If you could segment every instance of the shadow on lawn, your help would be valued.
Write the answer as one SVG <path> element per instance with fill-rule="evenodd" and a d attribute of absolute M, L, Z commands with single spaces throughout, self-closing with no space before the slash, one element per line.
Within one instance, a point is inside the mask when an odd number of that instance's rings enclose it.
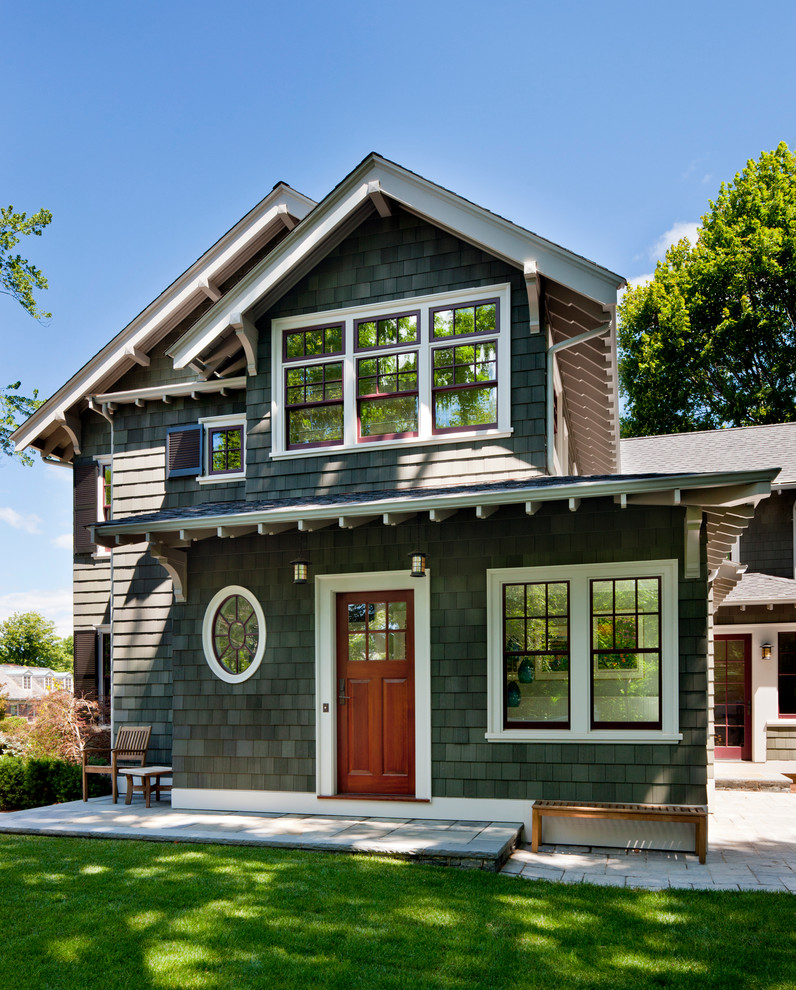
<path fill-rule="evenodd" d="M 7 837 L 0 838 L 0 879 L 5 891 L 4 971 L 19 988 L 180 988 L 351 988 L 355 987 L 528 988 L 734 987 L 779 988 L 793 984 L 795 900 L 791 895 L 686 891 L 646 892 L 528 882 L 493 875 L 355 857 L 236 847 Z"/>

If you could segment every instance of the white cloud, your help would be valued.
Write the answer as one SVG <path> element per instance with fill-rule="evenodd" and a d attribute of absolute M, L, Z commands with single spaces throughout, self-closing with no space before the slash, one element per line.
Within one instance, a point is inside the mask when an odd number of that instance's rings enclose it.
<path fill-rule="evenodd" d="M 638 276 L 628 279 L 628 287 L 641 285 L 646 283 L 650 281 L 653 277 L 653 273 L 649 273 L 642 275 Z"/>
<path fill-rule="evenodd" d="M 69 533 L 60 534 L 60 535 L 51 540 L 52 545 L 58 548 L 63 549 L 72 550 L 73 544 L 73 535 L 70 531 Z"/>
<path fill-rule="evenodd" d="M 58 635 L 63 637 L 71 634 L 73 630 L 73 606 L 71 589 L 21 591 L 0 595 L 0 622 L 6 619 L 16 612 L 38 611 L 46 618 L 55 622 Z"/>
<path fill-rule="evenodd" d="M 40 533 L 41 518 L 33 514 L 24 516 L 13 509 L 9 507 L 0 507 L 0 520 L 7 523 L 14 528 L 20 530 L 30 533 Z"/>
<path fill-rule="evenodd" d="M 652 260 L 662 259 L 669 248 L 679 242 L 682 238 L 687 237 L 692 246 L 696 246 L 698 235 L 699 223 L 690 221 L 678 221 L 658 239 L 648 254 Z"/>

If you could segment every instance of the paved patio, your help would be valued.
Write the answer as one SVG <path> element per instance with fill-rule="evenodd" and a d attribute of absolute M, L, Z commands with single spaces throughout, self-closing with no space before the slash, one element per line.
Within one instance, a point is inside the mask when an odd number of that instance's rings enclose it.
<path fill-rule="evenodd" d="M 677 888 L 788 891 L 796 894 L 796 795 L 784 791 L 718 791 L 709 822 L 709 849 L 706 864 L 700 865 L 695 855 L 677 852 L 631 851 L 594 847 L 542 846 L 536 855 L 523 843 L 511 852 L 520 827 L 515 823 L 430 821 L 403 818 L 385 819 L 327 816 L 211 812 L 172 810 L 167 799 L 146 809 L 142 801 L 114 806 L 108 797 L 0 815 L 0 832 L 192 842 L 260 845 L 286 848 L 391 855 L 464 867 L 493 869 L 508 855 L 502 874 L 565 883 L 587 882 L 600 885 L 656 889 Z"/>

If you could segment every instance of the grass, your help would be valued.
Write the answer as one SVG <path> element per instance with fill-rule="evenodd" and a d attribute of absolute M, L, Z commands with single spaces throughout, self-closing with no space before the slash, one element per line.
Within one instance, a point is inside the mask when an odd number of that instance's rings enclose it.
<path fill-rule="evenodd" d="M 680 891 L 650 892 L 580 885 L 568 886 L 370 858 L 245 847 L 5 836 L 0 839 L 0 880 L 3 898 L 2 982 L 19 990 L 68 990 L 86 988 L 145 990 L 336 988 L 436 988 L 452 990 L 487 988 L 683 988 L 796 988 L 796 897 L 777 893 Z"/>

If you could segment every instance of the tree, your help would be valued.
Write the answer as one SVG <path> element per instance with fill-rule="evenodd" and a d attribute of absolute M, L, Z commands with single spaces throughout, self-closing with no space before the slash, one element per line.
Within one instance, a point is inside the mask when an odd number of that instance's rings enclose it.
<path fill-rule="evenodd" d="M 73 670 L 73 658 L 71 650 L 71 636 L 64 641 L 57 636 L 55 624 L 37 612 L 16 613 L 0 624 L 0 663 L 16 664 L 26 666 L 48 667 L 55 670 Z"/>
<path fill-rule="evenodd" d="M 47 289 L 48 283 L 42 272 L 33 264 L 19 255 L 11 253 L 23 236 L 41 236 L 43 229 L 53 220 L 50 211 L 43 209 L 29 217 L 23 212 L 19 213 L 11 206 L 0 209 L 0 294 L 6 294 L 17 300 L 27 312 L 40 322 L 50 318 L 51 314 L 40 309 L 34 295 L 34 291 Z M 35 390 L 31 399 L 18 394 L 21 382 L 17 382 L 0 389 L 0 449 L 11 456 L 14 452 L 8 438 L 16 427 L 40 405 Z M 32 464 L 32 458 L 23 454 L 19 457 L 25 464 Z"/>
<path fill-rule="evenodd" d="M 628 289 L 619 307 L 620 385 L 626 404 L 621 434 L 632 436 L 773 423 L 796 419 L 796 156 L 785 143 L 749 162 L 731 183 L 722 183 L 716 202 L 710 201 L 694 247 L 685 239 L 671 247 L 649 283 Z"/>

